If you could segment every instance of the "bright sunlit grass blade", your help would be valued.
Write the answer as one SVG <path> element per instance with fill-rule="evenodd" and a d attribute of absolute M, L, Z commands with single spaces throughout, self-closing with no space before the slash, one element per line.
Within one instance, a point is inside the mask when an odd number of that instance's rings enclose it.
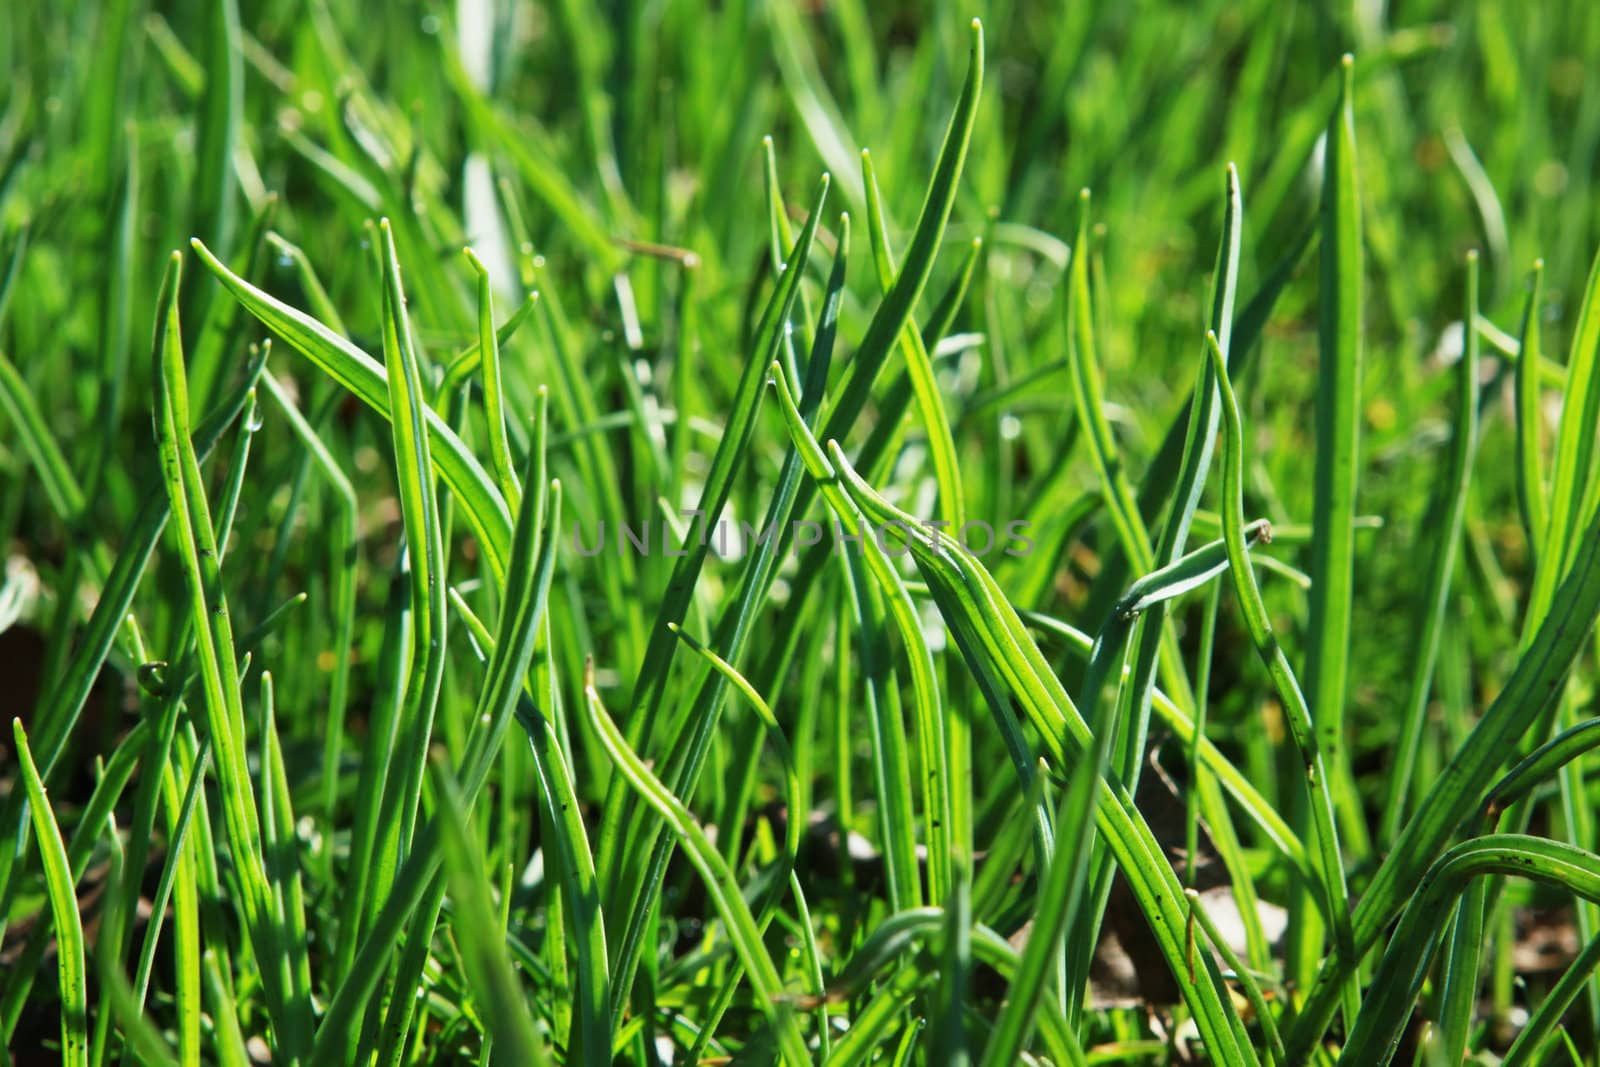
<path fill-rule="evenodd" d="M 915 323 L 908 317 L 899 337 L 899 344 L 906 363 L 905 372 L 911 384 L 918 411 L 926 433 L 939 492 L 939 516 L 958 530 L 966 521 L 964 499 L 955 445 L 929 352 Z M 864 149 L 861 158 L 867 208 L 868 231 L 881 286 L 886 298 L 892 291 L 896 275 L 892 252 L 886 230 L 878 185 L 869 154 Z"/>
<path fill-rule="evenodd" d="M 60 1001 L 61 1062 L 68 1067 L 87 1067 L 89 1053 L 84 945 L 84 936 L 73 879 L 63 839 L 37 768 L 30 754 L 27 735 L 20 719 L 14 718 L 12 722 L 17 755 L 44 870 L 51 914 L 54 922 Z"/>
<path fill-rule="evenodd" d="M 200 669 L 207 734 L 216 758 L 226 836 L 243 892 L 238 902 L 244 924 L 258 957 L 274 959 L 282 942 L 271 918 L 261 848 L 261 825 L 245 751 L 245 721 L 231 620 L 222 587 L 217 545 L 199 467 L 191 437 L 177 301 L 181 256 L 174 252 L 168 267 L 158 311 L 154 350 L 155 373 L 161 388 L 157 395 L 156 420 L 174 534 L 188 590 Z M 297 1013 L 309 1012 L 310 1004 L 283 1002 L 282 992 L 269 978 L 266 984 L 270 997 L 283 1009 Z M 298 1029 L 309 1033 L 309 1022 Z"/>
<path fill-rule="evenodd" d="M 1518 499 L 1525 532 L 1532 555 L 1537 562 L 1548 525 L 1548 505 L 1544 458 L 1545 436 L 1540 374 L 1542 297 L 1543 293 L 1544 263 L 1539 259 L 1532 269 L 1529 292 L 1523 314 L 1515 381 L 1516 417 L 1516 443 L 1518 462 Z"/>
<path fill-rule="evenodd" d="M 1345 730 L 1354 575 L 1354 521 L 1360 471 L 1360 437 L 1363 330 L 1363 238 L 1354 124 L 1353 57 L 1343 58 L 1341 90 L 1327 129 L 1320 212 L 1321 258 L 1319 266 L 1317 426 L 1312 525 L 1319 533 L 1312 546 L 1310 610 L 1305 670 L 1306 693 L 1341 830 L 1354 855 L 1366 853 L 1366 822 L 1353 789 Z M 1291 967 L 1297 980 L 1305 981 L 1320 947 L 1298 939 L 1291 948 Z M 1314 925 L 1290 935 L 1296 939 L 1319 936 Z"/>
<path fill-rule="evenodd" d="M 311 317 L 282 303 L 228 270 L 201 242 L 193 242 L 197 254 L 242 305 L 276 334 L 315 363 L 360 400 L 387 420 L 392 415 L 385 369 L 362 350 Z M 481 464 L 437 414 L 429 410 L 425 414 L 429 436 L 430 455 L 482 544 L 493 568 L 503 573 L 510 536 L 510 518 L 506 503 Z"/>
<path fill-rule="evenodd" d="M 1312 823 L 1318 881 L 1316 888 L 1322 918 L 1334 928 L 1336 942 L 1348 952 L 1355 941 L 1350 929 L 1349 902 L 1330 783 L 1305 696 L 1276 638 L 1248 555 L 1243 508 L 1244 429 L 1238 405 L 1215 334 L 1208 333 L 1208 350 L 1219 387 L 1224 436 L 1223 523 L 1234 589 L 1252 640 L 1278 694 L 1305 773 L 1306 800 Z M 1346 990 L 1346 1007 L 1352 1006 L 1357 1000 L 1353 988 Z"/>
<path fill-rule="evenodd" d="M 696 820 L 635 755 L 601 703 L 591 681 L 584 687 L 588 717 L 612 759 L 642 800 L 651 805 L 667 823 L 705 883 L 741 959 L 757 997 L 757 1006 L 775 1033 L 784 1063 L 799 1065 L 811 1060 L 792 1013 L 783 1002 L 784 992 L 781 979 L 763 943 L 755 920 L 744 901 L 737 881 Z"/>

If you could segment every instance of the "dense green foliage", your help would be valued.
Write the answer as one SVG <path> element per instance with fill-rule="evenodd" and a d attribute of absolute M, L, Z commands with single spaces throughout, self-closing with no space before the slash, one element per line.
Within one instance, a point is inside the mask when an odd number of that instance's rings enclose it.
<path fill-rule="evenodd" d="M 0 1049 L 16 1064 L 545 1062 L 1164 1063 L 1600 1062 L 1600 835 L 1592 782 L 1600 552 L 1600 214 L 1592 197 L 1600 150 L 1600 6 L 1569 2 L 981 4 L 468 0 L 370 5 L 338 0 L 0 4 L 0 618 Z M 1568 944 L 1541 966 L 1532 936 L 1553 929 Z"/>

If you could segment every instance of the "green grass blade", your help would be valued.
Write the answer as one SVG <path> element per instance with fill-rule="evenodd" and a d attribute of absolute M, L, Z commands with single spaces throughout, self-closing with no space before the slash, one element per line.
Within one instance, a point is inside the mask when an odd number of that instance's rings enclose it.
<path fill-rule="evenodd" d="M 27 736 L 20 718 L 12 718 L 16 751 L 44 869 L 48 897 L 55 928 L 61 1011 L 61 1062 L 68 1067 L 87 1067 L 89 1055 L 84 945 L 84 936 L 73 879 L 63 839 L 40 776 L 29 749 Z"/>
<path fill-rule="evenodd" d="M 246 929 L 259 958 L 275 958 L 279 939 L 271 919 L 261 849 L 261 825 L 246 760 L 244 714 L 231 620 L 222 588 L 217 545 L 189 427 L 188 403 L 177 303 L 181 255 L 174 252 L 168 266 L 158 307 L 154 347 L 155 374 L 160 385 L 156 406 L 156 423 L 174 536 L 185 573 L 201 674 L 207 736 L 216 755 L 226 834 L 242 890 L 238 903 Z M 309 1011 L 309 1004 L 283 1005 L 280 991 L 268 980 L 269 997 L 293 1011 Z"/>
<path fill-rule="evenodd" d="M 1355 939 L 1350 927 L 1350 903 L 1341 855 L 1331 787 L 1310 711 L 1298 682 L 1275 635 L 1247 552 L 1243 506 L 1244 431 L 1238 405 L 1215 334 L 1208 334 L 1208 350 L 1219 387 L 1224 433 L 1223 522 L 1234 587 L 1251 638 L 1278 694 L 1305 772 L 1306 802 L 1310 810 L 1316 850 L 1318 883 L 1315 888 L 1322 917 L 1333 926 L 1336 943 L 1349 953 Z M 1347 990 L 1346 1007 L 1352 1009 L 1358 998 L 1353 987 Z"/>
<path fill-rule="evenodd" d="M 1493 873 L 1533 879 L 1569 891 L 1583 900 L 1600 901 L 1600 857 L 1564 843 L 1522 835 L 1496 834 L 1470 840 L 1448 851 L 1434 863 L 1402 915 L 1341 1056 L 1340 1064 L 1383 1065 L 1391 1061 L 1452 909 L 1449 905 L 1476 879 Z"/>
<path fill-rule="evenodd" d="M 551 1062 L 529 1011 L 529 1004 L 506 951 L 503 933 L 496 918 L 498 910 L 490 897 L 483 857 L 477 848 L 460 789 L 445 769 L 436 765 L 433 782 L 444 827 L 445 868 L 454 905 L 452 926 L 461 949 L 464 971 L 485 1017 L 486 1035 L 493 1038 L 495 1055 L 514 1063 L 536 1067 Z"/>
<path fill-rule="evenodd" d="M 470 248 L 464 251 L 478 277 L 479 327 L 478 351 L 482 370 L 492 465 L 508 508 L 515 513 L 521 496 L 506 430 L 504 398 L 502 394 L 499 344 L 493 322 L 492 289 L 488 269 Z"/>
<path fill-rule="evenodd" d="M 899 336 L 899 344 L 906 362 L 905 372 L 908 377 L 928 441 L 938 487 L 941 518 L 959 530 L 966 522 L 964 500 L 956 451 L 930 355 L 914 322 L 909 314 Z M 861 158 L 867 209 L 868 230 L 881 286 L 886 297 L 892 292 L 895 275 L 893 256 L 885 226 L 877 180 L 868 152 L 863 150 Z"/>
<path fill-rule="evenodd" d="M 663 817 L 700 874 L 756 991 L 757 1005 L 777 1037 L 784 1062 L 796 1065 L 810 1062 L 810 1057 L 791 1011 L 782 1002 L 784 993 L 780 977 L 763 943 L 755 920 L 744 901 L 737 880 L 690 812 L 635 755 L 601 703 L 591 678 L 584 688 L 589 719 L 606 750 L 632 788 Z"/>
<path fill-rule="evenodd" d="M 1306 691 L 1341 830 L 1355 855 L 1367 853 L 1367 825 L 1352 784 L 1345 726 L 1354 567 L 1354 520 L 1360 470 L 1360 419 L 1363 319 L 1363 251 L 1353 105 L 1353 57 L 1343 59 L 1341 91 L 1327 130 L 1320 222 L 1322 236 L 1318 309 L 1319 346 L 1315 480 L 1312 524 L 1317 533 L 1312 548 L 1310 613 L 1306 667 Z M 1318 947 L 1301 943 L 1290 952 L 1298 980 L 1307 981 Z"/>
<path fill-rule="evenodd" d="M 926 537 L 905 535 L 905 543 L 935 593 L 944 619 L 967 638 L 963 650 L 978 669 L 1000 679 L 1034 724 L 1051 760 L 1060 768 L 1091 744 L 1092 734 L 1024 626 L 987 571 L 958 541 L 934 529 Z M 1120 780 L 1108 775 L 1097 808 L 1097 822 L 1143 910 L 1149 915 L 1159 947 L 1176 974 L 1187 965 L 1180 932 L 1184 924 L 1180 885 Z M 1213 1054 L 1253 1063 L 1237 1014 L 1221 993 L 1220 976 L 1208 966 L 1205 980 L 1187 985 L 1182 991 Z M 869 518 L 889 529 L 912 530 L 915 519 L 882 500 L 851 468 L 836 442 L 829 442 L 830 458 L 854 504 Z"/>
<path fill-rule="evenodd" d="M 445 605 L 446 566 L 427 419 L 429 410 L 422 391 L 419 361 L 413 343 L 392 230 L 385 219 L 379 223 L 384 285 L 383 343 L 390 399 L 391 427 L 410 582 L 413 661 L 401 713 L 399 761 L 400 778 L 389 783 L 397 788 L 385 796 L 385 827 L 379 838 L 377 891 L 380 897 L 389 890 L 384 877 L 397 867 L 397 857 L 409 850 L 421 794 L 433 724 L 445 667 L 446 616 Z"/>
<path fill-rule="evenodd" d="M 1531 555 L 1537 564 L 1548 525 L 1548 501 L 1544 470 L 1544 419 L 1540 373 L 1541 334 L 1540 321 L 1544 271 L 1543 259 L 1534 263 L 1529 293 L 1522 318 L 1515 379 L 1516 425 L 1516 443 L 1518 467 L 1518 501 Z"/>
<path fill-rule="evenodd" d="M 1357 905 L 1352 921 L 1356 952 L 1364 952 L 1405 906 L 1413 888 L 1468 815 L 1482 802 L 1485 781 L 1503 762 L 1507 751 L 1536 723 L 1554 711 L 1563 692 L 1567 675 L 1600 614 L 1600 521 L 1592 520 L 1579 539 L 1571 568 L 1551 599 L 1551 608 L 1532 635 L 1502 689 L 1450 759 L 1399 836 Z M 1340 987 L 1354 971 L 1355 959 L 1337 950 L 1323 963 L 1316 982 L 1286 1042 L 1291 1061 L 1303 1055 L 1330 1022 Z"/>
<path fill-rule="evenodd" d="M 1558 582 L 1568 573 L 1578 548 L 1578 534 L 1594 510 L 1594 494 L 1600 482 L 1595 470 L 1593 428 L 1600 419 L 1600 292 L 1600 252 L 1597 251 L 1572 339 L 1552 472 L 1547 523 L 1539 549 L 1539 563 L 1525 624 L 1528 633 L 1543 620 Z"/>
<path fill-rule="evenodd" d="M 392 416 L 386 372 L 381 364 L 341 336 L 309 316 L 282 303 L 228 270 L 202 243 L 194 241 L 195 252 L 246 310 L 386 420 Z M 510 538 L 510 515 L 505 501 L 482 466 L 441 417 L 429 409 L 425 413 L 432 461 L 465 515 L 496 575 L 504 573 Z"/>
<path fill-rule="evenodd" d="M 984 70 L 983 32 L 980 21 L 972 20 L 968 70 L 907 253 L 895 282 L 871 321 L 857 349 L 855 367 L 825 419 L 820 439 L 843 438 L 856 420 L 867 401 L 872 386 L 894 343 L 907 323 L 931 273 L 933 259 L 942 242 L 976 118 Z"/>

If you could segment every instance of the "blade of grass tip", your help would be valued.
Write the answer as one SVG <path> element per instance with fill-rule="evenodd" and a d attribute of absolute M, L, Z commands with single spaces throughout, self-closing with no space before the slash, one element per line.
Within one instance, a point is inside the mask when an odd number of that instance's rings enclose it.
<path fill-rule="evenodd" d="M 500 382 L 500 356 L 497 336 L 493 324 L 492 288 L 488 269 L 469 247 L 463 251 L 478 277 L 478 305 L 479 347 L 492 465 L 508 508 L 516 512 L 521 496 L 506 430 L 504 403 Z"/>
<path fill-rule="evenodd" d="M 1088 428 L 1087 441 L 1106 508 L 1123 550 L 1141 575 L 1154 569 L 1154 551 L 1142 522 L 1136 520 L 1137 508 L 1104 411 L 1100 369 L 1097 354 L 1096 326 L 1089 279 L 1089 239 L 1090 191 L 1084 188 L 1079 195 L 1079 220 L 1068 291 L 1068 353 L 1074 400 L 1080 421 Z"/>
<path fill-rule="evenodd" d="M 271 920 L 260 843 L 260 824 L 244 749 L 244 720 L 238 663 L 235 658 L 231 619 L 222 586 L 217 547 L 201 474 L 189 432 L 188 403 L 177 300 L 182 254 L 173 253 L 162 284 L 153 349 L 157 383 L 156 424 L 168 499 L 172 507 L 173 529 L 186 579 L 201 671 L 207 733 L 216 757 L 227 839 L 241 889 L 238 899 L 247 932 L 258 959 L 275 959 L 279 940 Z M 269 1001 L 282 1006 L 281 993 L 265 974 Z M 308 1004 L 288 1007 L 309 1012 Z"/>
<path fill-rule="evenodd" d="M 1254 295 L 1234 318 L 1228 356 L 1229 373 L 1242 383 L 1246 369 L 1277 300 L 1295 275 L 1301 261 L 1317 236 L 1316 225 L 1305 228 L 1293 242 L 1288 252 L 1271 268 Z M 1138 490 L 1139 507 L 1147 522 L 1154 522 L 1172 490 L 1181 468 L 1181 460 L 1187 441 L 1188 414 L 1194 399 L 1192 394 L 1169 426 L 1161 445 L 1146 470 Z M 1113 546 L 1091 593 L 1091 603 L 1105 603 L 1122 591 L 1131 575 L 1129 563 L 1118 546 Z"/>
<path fill-rule="evenodd" d="M 335 333 L 348 336 L 349 331 L 314 267 L 302 249 L 276 232 L 269 230 L 265 235 L 266 245 L 282 260 L 286 260 L 293 269 L 314 317 L 324 323 Z"/>
<path fill-rule="evenodd" d="M 1533 265 L 1529 293 L 1523 314 L 1515 381 L 1516 423 L 1516 445 L 1518 465 L 1518 499 L 1530 556 L 1536 571 L 1548 522 L 1548 516 L 1544 467 L 1544 420 L 1539 370 L 1541 347 L 1540 319 L 1544 263 L 1541 258 Z"/>
<path fill-rule="evenodd" d="M 1330 787 L 1306 699 L 1276 638 L 1247 554 L 1243 510 L 1243 468 L 1244 434 L 1239 409 L 1215 335 L 1208 333 L 1208 351 L 1219 388 L 1224 435 L 1223 497 L 1222 518 L 1234 588 L 1249 633 L 1279 695 L 1305 774 L 1306 799 L 1313 824 L 1319 883 L 1315 888 L 1323 916 L 1332 926 L 1341 951 L 1350 952 L 1354 942 L 1350 924 L 1350 908 Z M 1353 978 L 1345 991 L 1346 1010 L 1352 1013 L 1359 999 Z"/>
<path fill-rule="evenodd" d="M 827 443 L 833 467 L 841 475 L 851 499 L 873 521 L 903 540 L 933 591 L 940 610 L 981 682 L 991 675 L 1005 688 L 990 688 L 990 703 L 1010 740 L 1009 703 L 1001 694 L 1013 696 L 1035 727 L 1054 765 L 1063 767 L 1092 744 L 1092 735 L 1037 645 L 988 571 L 958 540 L 934 529 L 919 537 L 909 534 L 917 520 L 882 499 L 852 468 L 835 440 Z M 1175 976 L 1187 968 L 1181 932 L 1186 921 L 1180 904 L 1181 884 L 1123 784 L 1113 775 L 1105 776 L 1096 818 L 1141 908 L 1150 918 L 1152 933 Z M 1180 985 L 1208 1049 L 1216 1057 L 1255 1062 L 1241 1020 L 1224 995 L 1221 976 L 1208 958 L 1204 980 Z"/>
<path fill-rule="evenodd" d="M 424 397 L 421 387 L 419 360 L 413 345 L 392 230 L 386 219 L 379 222 L 384 292 L 383 343 L 390 396 L 392 438 L 410 578 L 414 657 L 400 716 L 399 780 L 390 779 L 395 791 L 386 793 L 386 820 L 377 855 L 379 879 L 374 888 L 380 897 L 388 892 L 398 858 L 410 850 L 445 663 L 446 616 L 444 599 L 446 561 L 442 540 Z"/>
<path fill-rule="evenodd" d="M 936 482 L 938 486 L 941 517 L 958 530 L 965 524 L 965 507 L 955 446 L 929 353 L 923 344 L 921 335 L 909 311 L 898 339 L 933 461 Z M 880 284 L 886 299 L 893 288 L 895 271 L 876 177 L 869 152 L 863 148 L 861 162 L 866 199 L 868 230 Z"/>
<path fill-rule="evenodd" d="M 1593 494 L 1600 480 L 1595 477 L 1593 428 L 1600 419 L 1600 328 L 1600 252 L 1596 253 L 1571 344 L 1551 480 L 1547 525 L 1525 624 L 1530 633 L 1550 608 L 1556 583 L 1569 571 L 1580 528 L 1593 512 Z"/>
<path fill-rule="evenodd" d="M 981 23 L 973 22 L 973 50 L 962 92 L 954 110 L 913 236 L 911 247 L 892 293 L 879 306 L 856 353 L 850 377 L 826 417 L 819 439 L 845 438 L 865 406 L 889 350 L 926 283 L 934 254 L 940 245 L 956 193 L 981 91 L 983 53 Z M 863 465 L 871 471 L 897 436 L 899 423 L 913 396 L 909 378 L 902 374 L 885 400 L 861 455 Z M 830 547 L 820 543 L 807 552 L 795 578 L 790 600 L 777 622 L 781 632 L 800 626 L 816 576 L 829 569 L 822 565 Z M 814 487 L 804 484 L 794 510 L 803 514 L 813 500 Z M 784 530 L 784 551 L 788 550 L 789 531 Z M 931 347 L 930 335 L 924 334 L 925 346 Z"/>
<path fill-rule="evenodd" d="M 81 877 L 109 817 L 120 801 L 136 764 L 143 756 L 151 728 L 148 721 L 141 719 L 120 742 L 101 770 L 92 795 L 82 811 L 67 848 L 69 864 L 76 877 Z M 51 930 L 47 921 L 35 924 L 20 955 L 13 959 L 0 1003 L 0 1037 L 13 1033 L 50 940 Z M 18 791 L 25 797 L 26 789 Z M 120 884 L 113 879 L 109 884 Z"/>
<path fill-rule="evenodd" d="M 61 1062 L 68 1067 L 88 1067 L 87 1001 L 84 953 L 84 937 L 74 884 L 62 836 L 28 745 L 28 738 L 20 718 L 13 718 L 13 736 L 45 875 L 47 891 L 55 932 L 61 1013 Z"/>
<path fill-rule="evenodd" d="M 542 1065 L 551 1062 L 529 1009 L 528 1001 L 505 947 L 505 940 L 495 916 L 497 911 L 488 891 L 488 876 L 457 784 L 442 766 L 435 765 L 433 777 L 434 790 L 444 827 L 445 864 L 453 903 L 453 929 L 473 998 L 484 1017 L 486 1038 L 493 1037 L 496 1057 L 515 1064 Z"/>
<path fill-rule="evenodd" d="M 742 897 L 738 881 L 689 811 L 639 760 L 605 710 L 594 687 L 592 673 L 585 681 L 585 702 L 590 723 L 613 761 L 630 786 L 665 819 L 703 880 L 754 989 L 757 1006 L 775 1035 L 784 1063 L 798 1065 L 812 1062 L 792 1012 L 786 1005 L 781 979 L 762 941 L 757 925 Z"/>
<path fill-rule="evenodd" d="M 1429 516 L 1424 520 L 1418 535 L 1432 540 L 1423 615 L 1411 658 L 1413 668 L 1390 785 L 1379 832 L 1379 841 L 1392 843 L 1401 826 L 1414 775 L 1449 596 L 1455 559 L 1461 535 L 1477 440 L 1479 341 L 1477 331 L 1468 330 L 1457 369 L 1457 408 L 1450 448 Z M 1478 312 L 1478 258 L 1475 252 L 1467 256 L 1465 322 L 1471 322 Z"/>
<path fill-rule="evenodd" d="M 769 219 L 771 262 L 775 275 L 784 269 L 784 252 L 794 245 L 794 238 L 781 188 L 773 139 L 769 136 L 763 136 L 764 175 Z M 801 380 L 797 353 L 811 349 L 814 317 L 809 294 L 802 283 L 798 297 L 800 312 L 793 334 L 786 333 L 783 342 L 782 357 L 786 370 L 797 380 Z"/>
<path fill-rule="evenodd" d="M 1317 732 L 1317 741 L 1342 832 L 1354 854 L 1366 856 L 1369 846 L 1365 818 L 1353 783 L 1344 727 L 1354 575 L 1354 520 L 1360 469 L 1360 397 L 1362 370 L 1363 270 L 1362 233 L 1353 109 L 1353 56 L 1343 57 L 1341 93 L 1328 125 L 1320 221 L 1322 235 L 1318 311 L 1319 347 L 1313 513 L 1312 576 L 1305 687 Z M 1321 953 L 1319 945 L 1291 940 L 1291 976 L 1307 982 Z M 1318 936 L 1309 927 L 1304 936 Z"/>
<path fill-rule="evenodd" d="M 274 298 L 235 275 L 197 239 L 191 242 L 200 258 L 230 292 L 260 322 L 299 351 L 380 416 L 393 422 L 386 372 L 383 365 L 323 324 Z M 431 458 L 461 508 L 495 577 L 503 577 L 510 538 L 510 512 L 489 475 L 443 418 L 429 408 L 425 410 Z"/>
<path fill-rule="evenodd" d="M 434 409 L 440 414 L 444 413 L 446 399 L 467 382 L 471 375 L 479 370 L 482 360 L 482 348 L 479 342 L 475 341 L 448 364 L 441 378 L 434 402 Z M 540 299 L 538 291 L 530 290 L 509 317 L 495 332 L 496 342 L 499 348 L 504 349 L 533 314 Z"/>

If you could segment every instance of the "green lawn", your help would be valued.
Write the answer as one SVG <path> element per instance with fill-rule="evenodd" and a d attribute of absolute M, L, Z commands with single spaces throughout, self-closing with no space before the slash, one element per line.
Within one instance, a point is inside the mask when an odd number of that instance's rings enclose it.
<path fill-rule="evenodd" d="M 1315 4 L 1269 0 L 1115 3 L 618 0 L 181 0 L 0 3 L 0 711 L 13 727 L 0 746 L 0 1065 L 488 1063 L 1600 1064 L 1600 823 L 1593 781 L 1600 580 L 1600 76 L 1600 6 L 1573 0 Z"/>

